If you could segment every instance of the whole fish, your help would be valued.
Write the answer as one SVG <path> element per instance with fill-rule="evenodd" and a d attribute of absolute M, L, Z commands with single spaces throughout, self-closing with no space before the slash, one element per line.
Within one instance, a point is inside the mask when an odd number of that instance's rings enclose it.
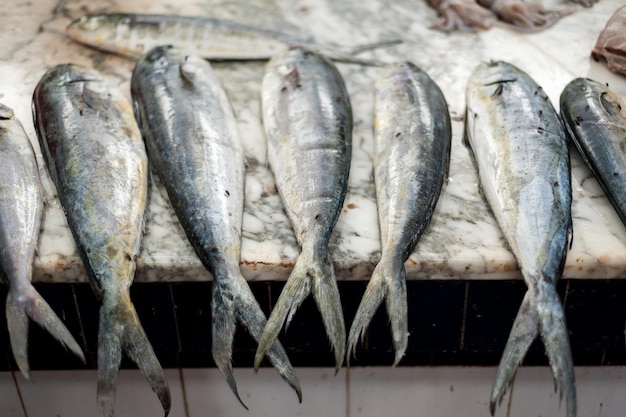
<path fill-rule="evenodd" d="M 29 379 L 28 346 L 28 331 L 29 317 L 44 328 L 61 343 L 85 362 L 83 352 L 62 321 L 31 284 L 34 257 L 36 251 L 43 210 L 43 196 L 35 154 L 30 141 L 21 124 L 12 109 L 0 103 L 0 188 L 0 257 L 0 264 L 2 271 L 2 278 L 9 287 L 6 303 L 6 315 L 12 350 L 16 363 L 24 376 Z"/>
<path fill-rule="evenodd" d="M 587 78 L 577 78 L 569 83 L 562 92 L 560 98 L 560 109 L 561 115 L 570 137 L 577 147 L 586 163 L 594 174 L 622 221 L 626 226 L 626 106 L 621 98 L 606 85 Z"/>
<path fill-rule="evenodd" d="M 348 340 L 348 359 L 384 297 L 391 324 L 395 357 L 394 366 L 400 361 L 407 347 L 408 341 L 406 274 L 404 264 L 415 247 L 422 233 L 429 223 L 448 171 L 451 139 L 451 124 L 447 104 L 441 90 L 427 74 L 413 64 L 408 62 L 389 66 L 375 84 L 375 111 L 374 132 L 375 144 L 374 171 L 381 242 L 381 260 L 375 268 L 351 327 Z"/>
<path fill-rule="evenodd" d="M 350 166 L 352 130 L 353 123 L 350 101 L 341 75 L 332 63 L 318 54 L 301 48 L 294 48 L 278 54 L 268 63 L 262 83 L 262 116 L 267 139 L 269 165 L 274 174 L 276 185 L 302 251 L 269 318 L 257 350 L 254 367 L 259 366 L 264 354 L 276 338 L 285 322 L 289 324 L 297 308 L 312 291 L 334 350 L 337 369 L 342 365 L 345 347 L 345 328 L 341 303 L 328 246 L 330 236 L 341 211 L 347 187 Z"/>
<path fill-rule="evenodd" d="M 334 59 L 366 64 L 379 64 L 372 60 L 361 60 L 351 56 L 364 51 L 401 42 L 393 40 L 350 47 L 342 46 L 321 46 L 308 39 L 303 39 L 287 34 L 227 20 L 193 16 L 136 14 L 98 14 L 83 16 L 71 22 L 67 27 L 66 32 L 72 39 L 89 46 L 136 60 L 156 46 L 171 45 L 201 56 L 207 59 L 222 60 L 255 60 L 268 59 L 291 46 L 296 45 L 319 49 Z"/>
<path fill-rule="evenodd" d="M 119 88 L 109 82 L 97 71 L 76 65 L 67 64 L 54 67 L 46 72 L 33 93 L 33 107 L 35 126 L 48 168 L 55 185 L 80 255 L 88 272 L 92 288 L 101 302 L 98 338 L 98 383 L 97 394 L 100 416 L 114 416 L 116 381 L 123 350 L 142 371 L 161 402 L 166 416 L 170 409 L 170 392 L 162 368 L 142 327 L 130 298 L 129 289 L 133 280 L 143 232 L 148 190 L 148 163 L 144 145 L 129 103 Z"/>
<path fill-rule="evenodd" d="M 562 274 L 572 235 L 570 168 L 566 134 L 559 118 L 548 97 L 530 76 L 511 64 L 498 61 L 480 64 L 470 77 L 466 92 L 467 107 L 465 133 L 476 160 L 482 189 L 507 242 L 515 257 L 528 288 L 514 323 L 498 369 L 491 397 L 491 413 L 504 395 L 527 351 L 537 334 L 541 336 L 557 386 L 565 396 L 568 417 L 576 416 L 576 395 L 573 364 L 564 313 L 556 289 L 556 284 Z"/>
<path fill-rule="evenodd" d="M 131 87 L 136 113 L 153 166 L 164 183 L 173 206 L 193 247 L 204 265 L 213 274 L 212 321 L 212 348 L 213 358 L 241 403 L 232 370 L 232 346 L 237 321 L 243 324 L 256 340 L 260 339 L 266 319 L 240 270 L 240 250 L 244 197 L 245 162 L 235 117 L 229 100 L 210 64 L 198 56 L 190 55 L 168 46 L 155 48 L 139 61 L 133 73 Z M 268 351 L 269 358 L 285 381 L 294 388 L 301 400 L 299 382 L 282 346 L 277 340 Z"/>

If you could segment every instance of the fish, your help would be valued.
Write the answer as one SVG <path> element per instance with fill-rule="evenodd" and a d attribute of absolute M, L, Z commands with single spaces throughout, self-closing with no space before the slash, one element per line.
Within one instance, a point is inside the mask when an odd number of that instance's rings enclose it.
<path fill-rule="evenodd" d="M 266 60 L 293 45 L 297 45 L 319 50 L 336 60 L 373 65 L 380 65 L 377 60 L 362 60 L 351 56 L 368 50 L 400 43 L 402 40 L 395 39 L 368 44 L 351 46 L 320 46 L 310 39 L 304 39 L 287 34 L 227 20 L 193 16 L 141 14 L 118 14 L 85 15 L 72 21 L 66 28 L 66 33 L 75 41 L 94 48 L 136 60 L 155 47 L 163 45 L 171 45 L 212 60 Z"/>
<path fill-rule="evenodd" d="M 533 340 L 540 334 L 561 398 L 565 395 L 567 417 L 576 416 L 576 395 L 574 369 L 564 311 L 556 290 L 557 281 L 562 275 L 566 258 L 572 239 L 570 164 L 566 133 L 558 115 L 545 92 L 529 75 L 513 65 L 503 61 L 493 61 L 480 64 L 471 75 L 466 90 L 465 141 L 472 150 L 478 170 L 482 191 L 511 251 L 514 255 L 528 289 L 515 319 L 497 371 L 490 401 L 490 409 L 493 416 L 496 405 L 500 402 Z"/>
<path fill-rule="evenodd" d="M 616 10 L 600 33 L 591 53 L 592 58 L 596 61 L 606 63 L 608 69 L 613 72 L 619 74 L 626 75 L 626 37 L 624 33 L 624 27 L 626 23 L 626 4 Z"/>
<path fill-rule="evenodd" d="M 244 203 L 245 161 L 235 116 L 228 97 L 221 83 L 208 61 L 170 46 L 154 48 L 138 62 L 131 79 L 131 89 L 135 111 L 146 145 L 152 166 L 164 184 L 173 207 L 198 257 L 213 276 L 212 303 L 212 352 L 214 360 L 241 404 L 245 406 L 238 393 L 232 367 L 232 344 L 238 321 L 242 324 L 257 341 L 261 338 L 266 318 L 240 270 L 241 234 Z M 302 394 L 298 379 L 281 344 L 277 341 L 268 349 L 268 357 L 281 376 L 296 392 L 301 402 Z"/>
<path fill-rule="evenodd" d="M 384 298 L 391 325 L 395 355 L 394 366 L 398 364 L 407 348 L 408 340 L 406 273 L 404 265 L 430 221 L 449 170 L 449 163 L 452 131 L 448 107 L 443 93 L 428 74 L 409 61 L 388 66 L 375 84 L 375 107 L 374 136 L 375 142 L 374 171 L 381 242 L 381 258 L 373 272 L 349 332 L 347 361 L 354 352 L 360 336 L 363 339 L 366 328 Z"/>
<path fill-rule="evenodd" d="M 31 143 L 22 125 L 11 108 L 0 102 L 0 181 L 0 262 L 2 279 L 8 287 L 6 306 L 6 316 L 13 356 L 24 378 L 30 379 L 30 370 L 28 358 L 28 333 L 29 317 L 45 329 L 64 346 L 85 362 L 85 358 L 81 348 L 59 317 L 32 285 L 33 261 L 36 253 L 44 206 L 44 200 L 35 153 Z"/>
<path fill-rule="evenodd" d="M 134 277 L 143 233 L 148 195 L 148 162 L 144 144 L 133 114 L 132 106 L 121 90 L 96 70 L 74 64 L 62 64 L 51 68 L 42 76 L 33 93 L 33 115 L 35 127 L 49 174 L 55 186 L 80 256 L 88 273 L 91 286 L 100 302 L 97 361 L 98 366 L 97 399 L 100 416 L 108 417 L 114 416 L 116 381 L 123 352 L 138 365 L 160 401 L 166 417 L 171 409 L 171 396 L 163 370 L 143 329 L 131 300 L 129 290 Z"/>
<path fill-rule="evenodd" d="M 560 96 L 560 113 L 569 137 L 576 146 L 588 167 L 592 171 L 621 220 L 626 227 L 626 184 L 624 180 L 626 176 L 626 106 L 623 100 L 605 84 L 586 78 L 576 78 L 566 85 Z"/>
<path fill-rule="evenodd" d="M 261 89 L 262 116 L 267 142 L 267 161 L 276 181 L 276 186 L 293 229 L 301 251 L 266 325 L 255 355 L 255 369 L 259 366 L 266 352 L 278 335 L 283 325 L 288 326 L 301 303 L 312 292 L 335 354 L 336 371 L 342 366 L 345 349 L 345 327 L 342 308 L 332 261 L 328 246 L 330 237 L 342 209 L 347 189 L 351 155 L 353 119 L 350 101 L 344 82 L 337 68 L 326 58 L 315 52 L 296 47 L 280 53 L 271 59 L 266 67 Z"/>

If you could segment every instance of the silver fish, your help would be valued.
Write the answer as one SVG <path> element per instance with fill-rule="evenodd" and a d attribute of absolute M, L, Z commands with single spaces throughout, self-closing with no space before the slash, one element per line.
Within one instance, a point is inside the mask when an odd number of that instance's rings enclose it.
<path fill-rule="evenodd" d="M 256 353 L 255 367 L 258 367 L 269 346 L 273 343 L 285 322 L 289 324 L 297 308 L 312 291 L 334 350 L 337 370 L 342 365 L 345 346 L 345 328 L 342 309 L 333 266 L 328 249 L 329 238 L 342 208 L 347 187 L 350 164 L 353 119 L 349 97 L 340 73 L 328 60 L 317 54 L 300 48 L 294 48 L 276 55 L 268 64 L 262 83 L 262 116 L 267 139 L 269 165 L 274 174 L 276 185 L 295 233 L 296 238 L 302 250 L 283 290 L 269 318 Z"/>
<path fill-rule="evenodd" d="M 537 334 L 541 335 L 555 380 L 561 394 L 565 393 L 568 417 L 576 416 L 576 396 L 574 370 L 564 312 L 556 290 L 556 284 L 562 274 L 566 257 L 572 237 L 570 167 L 566 135 L 558 115 L 543 90 L 524 72 L 510 64 L 499 61 L 480 64 L 470 77 L 466 92 L 467 107 L 465 133 L 477 163 L 482 190 L 510 248 L 515 256 L 528 288 L 514 323 L 497 372 L 490 403 L 492 414 L 515 375 L 517 368 Z"/>
<path fill-rule="evenodd" d="M 350 47 L 340 46 L 321 46 L 308 39 L 303 39 L 287 34 L 227 20 L 191 16 L 135 14 L 97 14 L 83 16 L 71 22 L 66 29 L 67 34 L 74 40 L 89 46 L 136 60 L 156 46 L 171 45 L 201 56 L 207 59 L 222 60 L 257 60 L 268 59 L 291 46 L 295 45 L 318 49 L 338 60 L 367 64 L 380 64 L 373 60 L 361 60 L 351 56 L 364 51 L 398 43 L 400 39 Z"/>
<path fill-rule="evenodd" d="M 242 219 L 243 215 L 245 162 L 235 117 L 229 100 L 210 64 L 201 58 L 169 47 L 157 47 L 140 60 L 133 73 L 131 87 L 136 112 L 150 157 L 151 162 L 164 184 L 176 213 L 199 258 L 214 277 L 212 305 L 213 321 L 212 336 L 212 351 L 214 360 L 240 402 L 232 369 L 232 345 L 237 321 L 244 325 L 255 339 L 260 339 L 266 319 L 239 268 Z M 285 381 L 292 386 L 301 401 L 301 392 L 298 380 L 281 344 L 277 340 L 268 351 L 269 358 Z"/>
<path fill-rule="evenodd" d="M 97 396 L 100 415 L 109 417 L 114 415 L 116 380 L 123 350 L 143 372 L 161 402 L 166 416 L 171 408 L 170 391 L 160 364 L 140 323 L 130 297 L 129 290 L 134 277 L 143 231 L 148 189 L 148 163 L 144 145 L 132 112 L 132 108 L 120 89 L 110 83 L 97 71 L 76 65 L 67 64 L 57 66 L 47 71 L 38 84 L 33 94 L 33 109 L 35 125 L 48 170 L 54 182 L 80 255 L 89 274 L 91 286 L 101 302 L 98 338 L 98 381 Z"/>
<path fill-rule="evenodd" d="M 427 74 L 410 62 L 391 65 L 375 83 L 375 110 L 374 133 L 375 141 L 374 174 L 381 241 L 381 259 L 373 273 L 357 312 L 348 337 L 348 360 L 378 307 L 384 298 L 391 324 L 395 357 L 394 366 L 400 361 L 407 347 L 408 341 L 406 274 L 404 264 L 415 247 L 422 233 L 430 221 L 448 171 L 451 139 L 451 124 L 447 104 L 441 90 Z"/>
<path fill-rule="evenodd" d="M 29 379 L 28 346 L 28 331 L 29 317 L 48 331 L 60 342 L 85 362 L 83 352 L 62 321 L 31 284 L 34 257 L 36 251 L 43 210 L 43 197 L 35 154 L 30 141 L 22 126 L 11 108 L 0 103 L 0 184 L 0 249 L 0 263 L 2 270 L 2 278 L 9 287 L 6 303 L 6 316 L 13 355 L 20 370 L 25 377 Z"/>
<path fill-rule="evenodd" d="M 570 137 L 577 147 L 586 163 L 594 174 L 625 226 L 626 223 L 626 106 L 621 98 L 611 90 L 606 85 L 590 79 L 578 78 L 569 83 L 562 92 L 560 98 L 560 109 L 561 115 Z"/>

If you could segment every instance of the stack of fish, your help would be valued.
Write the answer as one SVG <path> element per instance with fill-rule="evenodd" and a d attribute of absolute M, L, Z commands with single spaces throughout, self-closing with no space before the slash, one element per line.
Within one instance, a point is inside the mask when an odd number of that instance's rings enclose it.
<path fill-rule="evenodd" d="M 117 374 L 123 351 L 139 365 L 168 415 L 171 395 L 162 369 L 135 312 L 129 295 L 142 237 L 148 192 L 148 159 L 166 187 L 172 205 L 198 257 L 213 276 L 212 305 L 213 358 L 240 402 L 232 367 L 232 345 L 238 321 L 259 342 L 254 367 L 266 356 L 301 399 L 299 381 L 277 336 L 309 293 L 313 294 L 335 353 L 336 367 L 341 368 L 346 349 L 344 319 L 328 242 L 345 200 L 351 156 L 352 108 L 342 77 L 328 57 L 363 63 L 350 54 L 368 48 L 319 47 L 312 42 L 228 22 L 197 18 L 118 15 L 84 16 L 70 25 L 67 32 L 81 42 L 139 60 L 130 81 L 135 113 L 120 91 L 95 70 L 67 63 L 48 70 L 33 94 L 34 121 L 44 156 L 93 288 L 101 303 L 98 343 L 98 402 L 102 416 L 113 416 Z M 504 351 L 491 396 L 491 413 L 505 392 L 531 343 L 540 335 L 559 388 L 565 393 L 568 417 L 576 415 L 574 371 L 564 314 L 555 286 L 561 276 L 572 237 L 570 170 L 566 130 L 575 142 L 622 218 L 626 219 L 624 197 L 626 110 L 621 100 L 605 86 L 588 79 L 575 79 L 561 94 L 561 120 L 542 89 L 521 70 L 503 61 L 480 64 L 467 82 L 465 134 L 476 160 L 483 192 L 517 261 L 528 288 Z M 451 141 L 450 117 L 444 95 L 431 78 L 410 62 L 389 65 L 375 84 L 375 145 L 374 172 L 382 252 L 349 333 L 347 352 L 352 354 L 383 298 L 390 317 L 396 365 L 406 350 L 408 337 L 405 263 L 431 219 L 448 172 Z M 262 107 L 269 163 L 301 251 L 283 291 L 267 322 L 239 269 L 244 190 L 245 164 L 236 121 L 228 98 L 206 58 L 254 59 L 271 57 L 262 82 Z M 31 144 L 10 109 L 0 104 L 0 151 L 7 162 L 0 167 L 8 180 L 0 189 L 1 234 L 4 248 L 1 259 L 9 289 L 7 315 L 14 355 L 23 374 L 28 375 L 26 348 L 27 315 L 43 326 L 83 360 L 78 344 L 29 282 L 43 204 Z M 204 43 L 210 33 L 232 36 L 229 42 Z M 187 41 L 165 47 L 185 31 Z M 262 35 L 265 50 L 254 43 Z M 24 209 L 14 214 L 13 205 Z"/>

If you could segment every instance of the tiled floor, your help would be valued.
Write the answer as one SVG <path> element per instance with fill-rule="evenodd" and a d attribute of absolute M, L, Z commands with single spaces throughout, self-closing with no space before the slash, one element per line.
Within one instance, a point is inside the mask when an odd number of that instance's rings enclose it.
<path fill-rule="evenodd" d="M 239 404 L 216 369 L 170 369 L 166 370 L 172 393 L 172 417 L 229 417 L 234 416 L 271 417 L 372 417 L 376 416 L 485 417 L 489 416 L 488 399 L 495 368 L 435 367 L 403 367 L 395 368 L 378 367 L 342 369 L 337 376 L 331 368 L 297 368 L 303 392 L 303 403 L 299 405 L 295 395 L 282 381 L 274 370 L 264 367 L 258 374 L 247 368 L 235 368 L 241 399 L 250 407 L 248 412 Z M 95 401 L 96 371 L 44 371 L 32 373 L 32 381 L 26 381 L 20 374 L 0 373 L 0 417 L 89 417 L 98 415 Z M 626 408 L 626 367 L 576 368 L 579 416 L 622 417 Z M 549 369 L 545 367 L 526 367 L 519 370 L 511 398 L 506 396 L 495 417 L 559 417 L 565 414 L 564 406 L 560 406 Z M 116 417 L 161 416 L 160 405 L 141 374 L 133 370 L 124 370 L 120 373 L 117 396 Z"/>

